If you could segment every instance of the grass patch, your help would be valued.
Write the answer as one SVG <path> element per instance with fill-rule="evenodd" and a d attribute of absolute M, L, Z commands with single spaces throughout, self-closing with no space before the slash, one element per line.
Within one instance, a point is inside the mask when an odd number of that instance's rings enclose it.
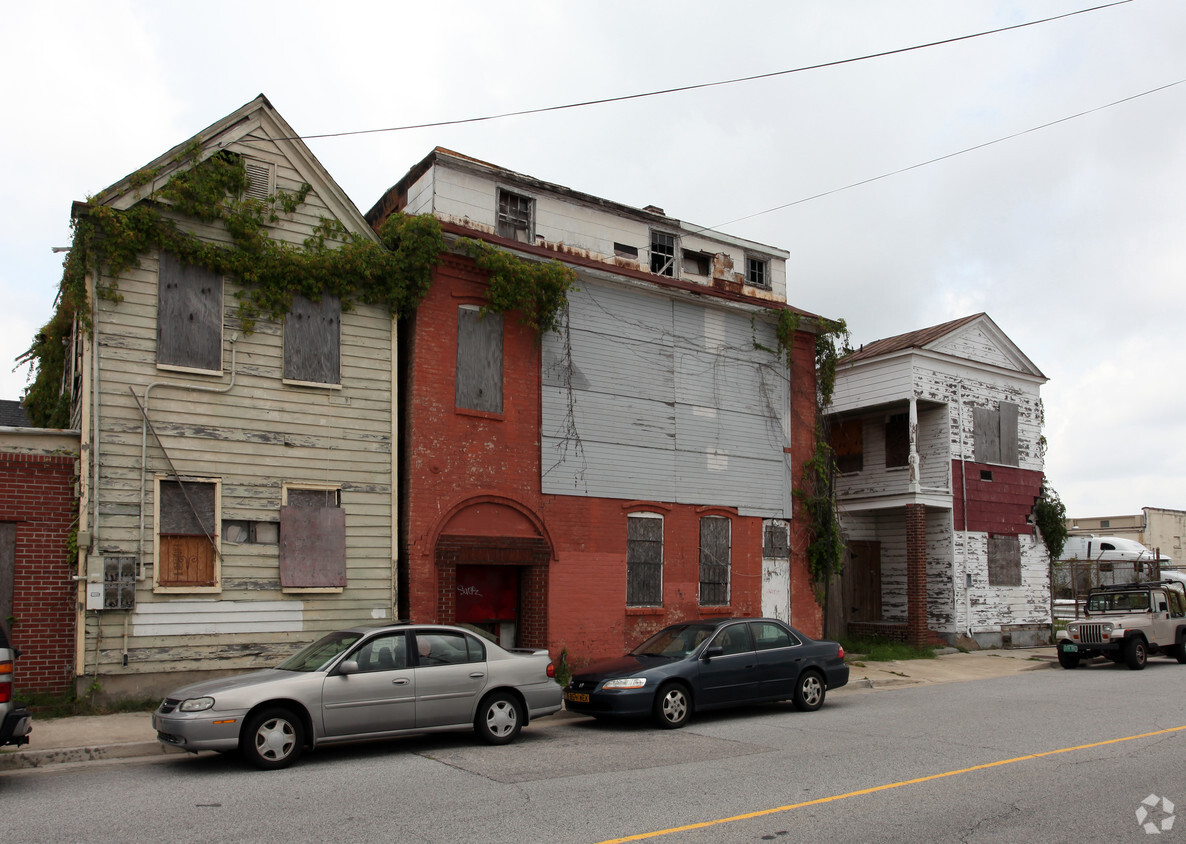
<path fill-rule="evenodd" d="M 60 694 L 54 694 L 41 692 L 31 693 L 17 693 L 16 697 L 26 704 L 35 719 L 51 720 L 64 717 L 102 715 L 115 713 L 152 711 L 160 704 L 160 697 L 116 700 L 98 704 L 89 697 L 78 697 L 73 690 Z"/>
<path fill-rule="evenodd" d="M 861 659 L 867 662 L 883 662 L 887 661 L 935 658 L 935 649 L 930 646 L 917 647 L 903 643 L 876 638 L 855 639 L 851 638 L 841 638 L 840 642 L 847 654 L 859 655 Z"/>

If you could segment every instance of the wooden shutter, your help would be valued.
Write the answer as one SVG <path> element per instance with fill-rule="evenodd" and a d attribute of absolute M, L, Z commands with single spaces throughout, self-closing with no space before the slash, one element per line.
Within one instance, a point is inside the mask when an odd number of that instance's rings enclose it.
<path fill-rule="evenodd" d="M 1002 401 L 999 406 L 999 412 L 1000 426 L 999 430 L 1000 460 L 1002 464 L 1015 467 L 1019 465 L 1018 412 L 1018 406 L 1013 403 Z"/>
<path fill-rule="evenodd" d="M 980 463 L 1000 463 L 1000 415 L 998 411 L 989 408 L 973 407 L 974 461 Z"/>

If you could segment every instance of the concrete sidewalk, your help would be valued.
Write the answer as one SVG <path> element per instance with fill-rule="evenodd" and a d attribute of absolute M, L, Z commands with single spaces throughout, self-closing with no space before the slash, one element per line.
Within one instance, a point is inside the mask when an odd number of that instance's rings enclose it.
<path fill-rule="evenodd" d="M 39 768 L 54 764 L 154 756 L 182 753 L 177 749 L 156 742 L 149 711 L 95 716 L 79 716 L 40 721 L 35 715 L 30 743 L 20 748 L 0 749 L 0 771 Z M 1058 665 L 1054 647 L 1041 648 L 940 653 L 936 658 L 885 662 L 864 662 L 858 658 L 850 660 L 850 680 L 847 686 L 831 693 L 838 694 L 872 690 L 891 690 L 900 687 L 989 679 Z"/>

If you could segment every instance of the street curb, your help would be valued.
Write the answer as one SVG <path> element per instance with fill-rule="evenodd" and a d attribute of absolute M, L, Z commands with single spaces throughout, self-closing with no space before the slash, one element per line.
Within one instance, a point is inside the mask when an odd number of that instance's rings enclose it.
<path fill-rule="evenodd" d="M 147 741 L 68 748 L 57 748 L 41 750 L 25 750 L 0 754 L 0 770 L 24 770 L 40 768 L 52 764 L 70 763 L 131 758 L 181 753 L 180 749 L 168 747 L 156 741 Z"/>

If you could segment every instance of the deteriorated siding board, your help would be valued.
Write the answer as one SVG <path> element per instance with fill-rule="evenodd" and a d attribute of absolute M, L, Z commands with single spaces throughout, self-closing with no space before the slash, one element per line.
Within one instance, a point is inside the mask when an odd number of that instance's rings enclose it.
<path fill-rule="evenodd" d="M 629 288 L 621 288 L 582 279 L 579 291 L 570 298 L 571 351 L 571 415 L 562 340 L 553 333 L 543 339 L 541 446 L 544 493 L 736 506 L 742 515 L 789 517 L 791 508 L 789 459 L 784 450 L 789 444 L 789 384 L 785 364 L 768 351 L 754 348 L 754 337 L 771 342 L 771 328 L 745 314 L 697 306 Z M 575 427 L 581 453 L 574 446 L 570 425 Z"/>

